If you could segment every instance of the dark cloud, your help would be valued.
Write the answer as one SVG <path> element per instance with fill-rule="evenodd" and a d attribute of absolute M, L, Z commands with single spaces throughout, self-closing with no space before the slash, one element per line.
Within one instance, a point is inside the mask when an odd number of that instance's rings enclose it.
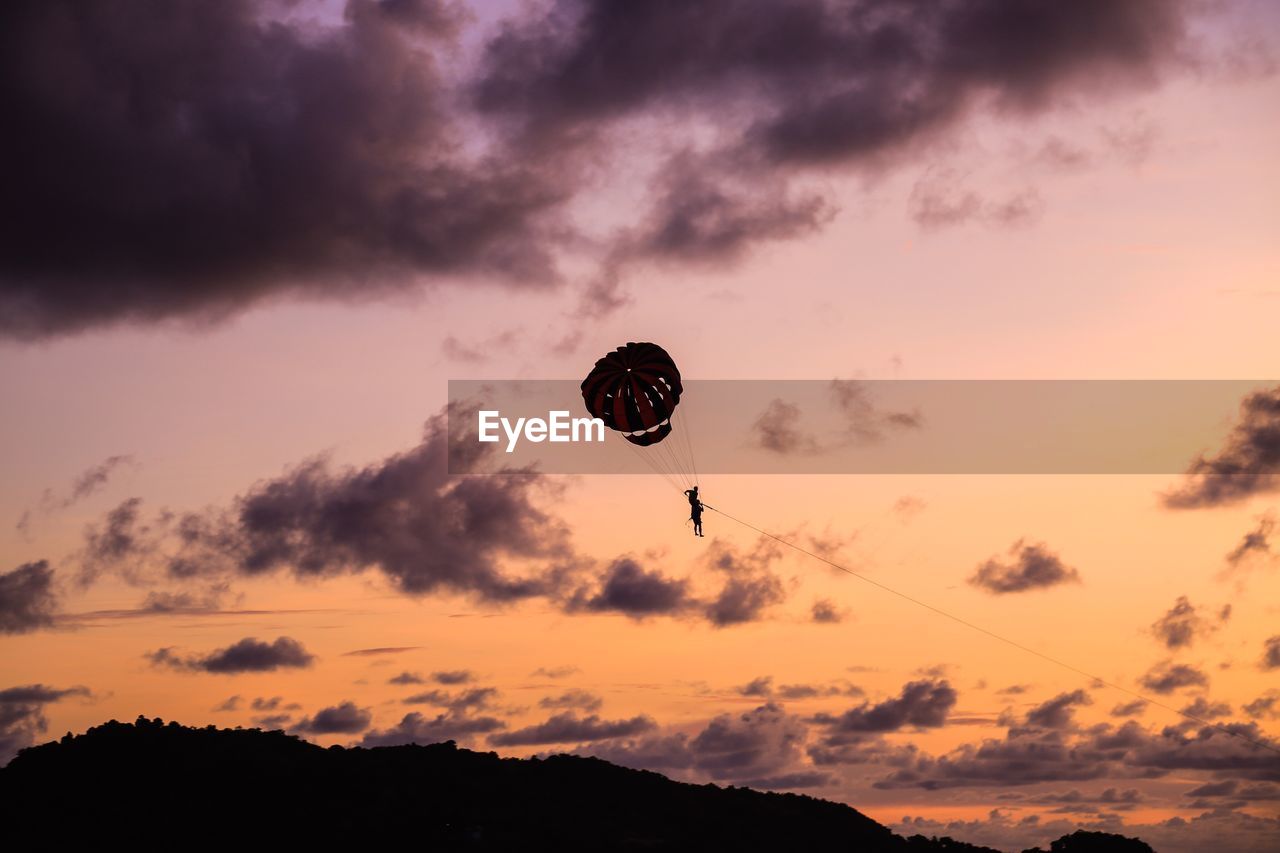
<path fill-rule="evenodd" d="M 389 684 L 404 685 L 418 685 L 426 683 L 426 679 L 418 673 L 405 671 L 387 680 Z"/>
<path fill-rule="evenodd" d="M 405 743 L 430 743 L 448 740 L 470 741 L 479 736 L 504 729 L 507 724 L 500 719 L 481 713 L 491 708 L 500 691 L 491 687 L 475 687 L 456 692 L 434 689 L 410 696 L 401 701 L 405 704 L 426 704 L 446 709 L 435 717 L 427 717 L 418 712 L 407 713 L 398 725 L 389 729 L 369 732 L 360 742 L 365 746 L 395 745 Z M 404 673 L 412 679 L 392 679 L 393 683 L 421 683 L 426 680 L 411 673 Z M 455 679 L 448 682 L 448 677 L 457 676 L 461 671 L 438 673 L 446 675 L 446 683 L 463 683 Z"/>
<path fill-rule="evenodd" d="M 1011 8 L 995 0 L 972 0 L 936 10 L 908 5 L 802 0 L 762 8 L 749 2 L 612 4 L 582 0 L 561 0 L 509 22 L 487 45 L 485 64 L 473 91 L 481 111 L 501 119 L 531 150 L 551 150 L 606 137 L 613 124 L 643 116 L 660 128 L 696 121 L 701 132 L 697 153 L 683 152 L 663 163 L 643 225 L 622 239 L 623 248 L 652 259 L 733 260 L 753 243 L 805 234 L 829 219 L 829 207 L 818 195 L 790 187 L 797 180 L 841 166 L 875 172 L 907 159 L 979 109 L 1026 115 L 1050 108 L 1065 91 L 1115 91 L 1133 83 L 1152 84 L 1178 57 L 1185 41 L 1182 7 L 1141 0 L 1117 4 L 1090 2 L 1067 11 Z M 1008 222 L 1032 220 L 1040 207 L 1033 190 L 986 206 L 988 220 Z M 620 303 L 615 271 L 601 291 L 613 307 Z"/>
<path fill-rule="evenodd" d="M 1229 723 L 1211 727 L 1203 727 L 1193 732 L 1167 727 L 1156 733 L 1146 733 L 1126 756 L 1126 763 L 1133 767 L 1161 773 L 1173 771 L 1205 771 L 1260 781 L 1280 781 L 1280 764 L 1276 760 L 1276 750 L 1280 745 L 1252 723 Z M 1269 748 L 1257 744 L 1267 744 Z"/>
<path fill-rule="evenodd" d="M 1140 682 L 1145 688 L 1162 695 L 1167 695 L 1186 687 L 1207 687 L 1209 682 L 1206 674 L 1193 666 L 1185 664 L 1176 664 L 1166 661 L 1155 666 L 1142 677 Z"/>
<path fill-rule="evenodd" d="M 560 679 L 565 678 L 580 672 L 579 668 L 575 666 L 563 665 L 565 666 L 545 667 L 540 667 L 532 671 L 531 676 L 552 679 Z"/>
<path fill-rule="evenodd" d="M 405 715 L 397 725 L 387 729 L 370 731 L 363 735 L 359 745 L 365 747 L 393 746 L 411 743 L 427 744 L 453 740 L 466 743 L 480 735 L 489 733 L 505 728 L 503 720 L 488 716 L 471 716 L 449 712 L 430 719 L 418 712 L 412 712 Z"/>
<path fill-rule="evenodd" d="M 60 496 L 51 488 L 45 489 L 37 506 L 24 510 L 15 528 L 25 537 L 29 536 L 33 520 L 37 514 L 46 515 L 69 508 L 75 504 L 101 491 L 107 484 L 117 469 L 123 466 L 137 467 L 137 463 L 132 455 L 114 455 L 85 470 L 74 479 L 65 493 Z M 3 274 L 0 270 L 0 306 L 3 306 Z M 0 337 L 5 333 L 3 321 L 0 321 Z"/>
<path fill-rule="evenodd" d="M 1278 768 L 1266 744 L 1276 745 L 1254 726 L 1143 728 L 1139 723 L 1079 725 L 1070 717 L 1073 709 L 1089 703 L 1084 691 L 1062 693 L 1028 711 L 1025 724 L 1010 726 L 1003 737 L 963 744 L 941 755 L 928 755 L 915 746 L 883 735 L 919 724 L 951 722 L 952 699 L 939 691 L 921 691 L 909 684 L 896 699 L 863 707 L 848 715 L 849 731 L 838 730 L 839 716 L 794 717 L 772 702 L 740 715 L 722 714 L 697 731 L 685 725 L 655 730 L 640 736 L 607 741 L 575 750 L 629 766 L 655 770 L 690 781 L 747 784 L 747 779 L 785 789 L 834 784 L 828 768 L 850 764 L 839 775 L 883 771 L 873 787 L 884 790 L 914 788 L 932 791 L 954 788 L 989 789 L 1014 806 L 1050 814 L 1117 815 L 1145 805 L 1161 808 L 1168 785 L 1132 785 L 1136 780 L 1233 779 L 1240 783 L 1222 796 L 1245 789 L 1260 802 L 1275 795 Z M 778 692 L 770 680 L 761 678 L 741 690 L 754 695 Z M 917 709 L 938 708 L 913 724 L 901 708 L 915 699 Z M 1079 786 L 1063 790 L 1029 787 L 1064 782 Z"/>
<path fill-rule="evenodd" d="M 212 709 L 216 712 L 229 712 L 239 710 L 242 699 L 241 695 L 232 695 L 217 706 Z"/>
<path fill-rule="evenodd" d="M 784 773 L 776 776 L 750 777 L 736 781 L 742 786 L 756 789 L 771 790 L 792 790 L 823 787 L 832 784 L 834 778 L 828 773 L 814 770 L 805 772 Z"/>
<path fill-rule="evenodd" d="M 0 767 L 4 766 L 22 749 L 33 744 L 47 731 L 48 722 L 43 712 L 45 706 L 71 696 L 87 697 L 91 695 L 87 688 L 79 686 L 64 689 L 54 688 L 39 683 L 0 690 Z"/>
<path fill-rule="evenodd" d="M 1074 707 L 1092 704 L 1092 700 L 1084 690 L 1076 690 L 1069 693 L 1063 693 L 1031 709 L 1026 715 L 1025 721 L 1027 726 L 1044 729 L 1069 729 L 1075 726 Z"/>
<path fill-rule="evenodd" d="M 780 580 L 772 574 L 759 574 L 730 577 L 718 595 L 708 605 L 706 615 L 713 625 L 721 627 L 755 621 L 761 618 L 764 610 L 784 600 L 785 594 Z"/>
<path fill-rule="evenodd" d="M 317 735 L 336 734 L 357 734 L 367 729 L 372 721 L 372 713 L 367 709 L 361 708 L 350 701 L 344 701 L 338 705 L 322 709 L 312 716 L 302 720 L 294 727 L 298 732 Z"/>
<path fill-rule="evenodd" d="M 657 770 L 691 778 L 744 785 L 759 783 L 761 787 L 789 788 L 810 787 L 828 781 L 826 774 L 802 763 L 806 728 L 802 720 L 787 713 L 779 704 L 767 703 L 744 713 L 719 715 L 693 736 L 679 731 L 663 731 L 642 738 L 620 739 L 593 744 L 576 750 L 627 766 Z"/>
<path fill-rule="evenodd" d="M 1261 667 L 1266 670 L 1270 670 L 1280 668 L 1280 635 L 1276 635 L 1265 639 Z"/>
<path fill-rule="evenodd" d="M 759 174 L 734 175 L 732 170 L 713 170 L 705 159 L 686 153 L 671 158 L 664 163 L 649 208 L 643 218 L 616 244 L 606 276 L 616 277 L 622 265 L 645 259 L 699 264 L 722 264 L 738 260 L 748 247 L 756 243 L 794 238 L 817 230 L 833 218 L 834 208 L 818 194 L 789 192 L 784 184 L 763 180 Z"/>
<path fill-rule="evenodd" d="M 842 622 L 846 616 L 831 599 L 821 599 L 814 602 L 811 609 L 811 618 L 813 622 L 820 624 L 836 624 Z"/>
<path fill-rule="evenodd" d="M 275 294 L 303 292 L 322 297 L 375 294 L 425 274 L 486 274 L 545 284 L 552 273 L 540 218 L 570 191 L 528 160 L 465 151 L 436 52 L 453 38 L 460 23 L 437 2 L 381 3 L 351 0 L 339 25 L 317 32 L 271 19 L 271 6 L 254 1 L 77 3 L 56 1 L 4 3 L 1 108 L 13 130 L 0 141 L 0 160 L 10 165 L 1 211 L 9 233 L 0 262 L 0 333 L 32 338 L 115 321 L 218 316 Z M 432 10 L 431 23 L 409 25 L 402 9 Z"/>
<path fill-rule="evenodd" d="M 883 789 L 914 787 L 931 790 L 959 787 L 1003 787 L 1067 781 L 1080 782 L 1105 778 L 1159 778 L 1174 772 L 1197 771 L 1227 774 L 1253 780 L 1274 780 L 1278 772 L 1273 752 L 1250 741 L 1272 743 L 1254 725 L 1232 724 L 1189 732 L 1180 727 L 1168 727 L 1150 732 L 1131 720 L 1116 728 L 1106 723 L 1075 732 L 1058 729 L 1010 728 L 1003 740 L 988 739 L 976 744 L 965 744 L 943 756 L 903 754 L 898 761 L 899 768 L 874 785 Z"/>
<path fill-rule="evenodd" d="M 300 710 L 302 706 L 297 703 L 286 703 L 283 697 L 277 696 L 273 697 L 257 697 L 252 700 L 251 706 L 252 710 L 260 712 L 268 711 L 285 710 Z"/>
<path fill-rule="evenodd" d="M 873 443 L 883 440 L 889 432 L 923 427 L 923 416 L 917 411 L 895 411 L 883 409 L 876 405 L 866 384 L 855 380 L 833 379 L 829 384 L 829 393 L 837 410 L 841 414 L 846 441 L 857 444 Z"/>
<path fill-rule="evenodd" d="M 605 264 L 599 272 L 582 290 L 577 307 L 571 316 L 574 320 L 583 321 L 599 320 L 612 314 L 633 301 L 625 291 L 621 273 L 622 261 Z M 553 355 L 561 356 L 573 355 L 582 341 L 583 333 L 579 331 L 570 331 L 550 348 Z"/>
<path fill-rule="evenodd" d="M 1199 720 L 1207 721 L 1230 716 L 1233 711 L 1228 703 L 1212 702 L 1203 696 L 1197 696 L 1192 702 L 1181 709 L 1182 713 Z"/>
<path fill-rule="evenodd" d="M 1142 715 L 1146 710 L 1149 703 L 1141 699 L 1137 699 L 1127 703 L 1122 703 L 1117 705 L 1111 709 L 1110 714 L 1115 717 L 1125 717 Z"/>
<path fill-rule="evenodd" d="M 1034 188 L 1026 188 L 1002 198 L 992 199 L 967 186 L 963 175 L 949 169 L 929 170 L 917 181 L 908 199 L 908 210 L 912 219 L 924 229 L 935 230 L 976 222 L 995 227 L 1018 227 L 1033 224 L 1043 214 L 1044 202 Z"/>
<path fill-rule="evenodd" d="M 421 647 L 376 647 L 378 648 L 358 649 L 343 653 L 342 656 L 354 656 L 361 657 L 395 655 L 410 651 L 416 650 Z"/>
<path fill-rule="evenodd" d="M 1239 784 L 1236 780 L 1223 780 L 1225 781 L 1214 783 L 1208 783 L 1186 792 L 1187 796 L 1203 797 L 1220 796 L 1228 795 L 1235 791 Z"/>
<path fill-rule="evenodd" d="M 412 695 L 402 700 L 402 704 L 425 704 L 447 708 L 454 713 L 461 714 L 490 707 L 491 701 L 497 697 L 499 692 L 496 688 L 484 687 L 465 690 L 455 694 L 446 691 L 434 690 Z"/>
<path fill-rule="evenodd" d="M 717 595 L 705 604 L 704 611 L 706 617 L 714 626 L 721 627 L 759 620 L 767 609 L 785 600 L 786 593 L 781 579 L 770 568 L 782 555 L 780 547 L 774 540 L 761 536 L 750 550 L 744 551 L 714 539 L 706 554 L 705 561 L 711 568 L 724 574 L 726 580 Z"/>
<path fill-rule="evenodd" d="M 1187 480 L 1182 487 L 1163 496 L 1165 506 L 1178 509 L 1220 506 L 1236 504 L 1256 495 L 1280 489 L 1280 387 L 1252 392 L 1241 402 L 1239 416 L 1216 455 L 1200 457 L 1191 464 L 1186 473 Z"/>
<path fill-rule="evenodd" d="M 867 735 L 896 731 L 906 727 L 923 728 L 936 728 L 945 725 L 949 714 L 956 704 L 958 694 L 946 680 L 920 680 L 906 684 L 898 696 L 879 703 L 863 703 L 837 716 L 823 713 L 814 716 L 813 722 L 825 730 L 824 746 L 837 746 L 863 738 Z"/>
<path fill-rule="evenodd" d="M 772 676 L 762 676 L 736 688 L 738 694 L 749 697 L 774 697 L 785 700 L 799 700 L 840 695 L 859 696 L 863 694 L 862 689 L 847 683 L 819 685 L 799 683 L 774 686 Z"/>
<path fill-rule="evenodd" d="M 1216 630 L 1229 616 L 1230 611 L 1229 607 L 1219 611 L 1218 620 L 1213 620 L 1203 615 L 1191 604 L 1186 596 L 1179 596 L 1173 606 L 1151 626 L 1151 631 L 1168 649 L 1173 650 L 1190 647 L 1198 636 L 1202 636 Z"/>
<path fill-rule="evenodd" d="M 457 685 L 467 683 L 474 680 L 474 675 L 468 670 L 450 670 L 448 671 L 439 671 L 432 673 L 432 679 L 439 684 L 450 685 Z"/>
<path fill-rule="evenodd" d="M 652 718 L 642 715 L 623 720 L 603 720 L 593 714 L 586 717 L 579 717 L 571 712 L 564 712 L 553 716 L 544 722 L 517 730 L 491 735 L 488 742 L 496 746 L 520 746 L 597 741 L 632 736 L 654 729 L 657 725 Z"/>
<path fill-rule="evenodd" d="M 46 559 L 22 564 L 9 572 L 0 574 L 0 633 L 11 634 L 27 633 L 52 624 L 59 603 L 53 587 L 53 572 Z"/>
<path fill-rule="evenodd" d="M 575 688 L 558 695 L 542 697 L 538 703 L 540 707 L 548 709 L 576 709 L 588 712 L 598 711 L 603 705 L 602 697 L 587 691 Z"/>
<path fill-rule="evenodd" d="M 990 0 L 952 4 L 943 8 L 847 3 L 793 2 L 762 7 L 749 2 L 616 4 L 568 0 L 509 24 L 488 46 L 487 66 L 476 90 L 481 108 L 520 119 L 533 137 L 564 138 L 604 121 L 642 110 L 717 111 L 745 116 L 736 136 L 736 156 L 758 167 L 883 159 L 952 125 L 981 98 L 1012 110 L 1031 111 L 1046 107 L 1061 88 L 1076 84 L 1150 80 L 1182 42 L 1181 8 L 1153 2 L 1071 4 L 1069 9 L 1011 6 Z"/>
<path fill-rule="evenodd" d="M 955 668 L 953 665 L 945 663 L 939 663 L 917 667 L 912 674 L 925 676 L 930 678 L 939 679 L 945 677 Z"/>
<path fill-rule="evenodd" d="M 922 756 L 873 785 L 879 789 L 917 787 L 927 790 L 937 790 L 954 787 L 991 786 L 998 787 L 1060 781 L 1086 781 L 1104 777 L 1108 769 L 1105 764 L 1076 754 L 1061 732 L 1050 731 L 1012 736 L 1003 741 L 987 740 L 978 745 L 966 744 L 949 754 L 938 757 Z"/>
<path fill-rule="evenodd" d="M 161 592 L 154 595 L 148 594 L 141 608 L 98 610 L 60 614 L 59 621 L 78 626 L 96 626 L 108 621 L 117 621 L 166 617 L 208 616 L 215 617 L 275 616 L 311 613 L 333 612 L 326 610 L 302 609 L 250 609 L 240 608 L 228 609 L 199 606 L 184 606 L 188 602 L 197 602 L 201 600 L 180 592 Z"/>
<path fill-rule="evenodd" d="M 1013 561 L 1003 562 L 994 557 L 981 564 L 968 580 L 971 585 L 997 595 L 1047 588 L 1068 583 L 1080 583 L 1080 577 L 1076 569 L 1066 565 L 1058 556 L 1050 552 L 1043 543 L 1026 545 L 1023 540 L 1017 540 L 1009 550 Z"/>
<path fill-rule="evenodd" d="M 183 670 L 221 674 L 273 671 L 284 668 L 306 668 L 316 660 L 297 640 L 282 636 L 271 642 L 264 642 L 251 637 L 243 639 L 225 648 L 216 650 L 205 655 L 183 656 L 175 652 L 172 647 L 164 648 L 149 653 L 145 656 L 155 665 L 161 665 Z"/>
<path fill-rule="evenodd" d="M 764 411 L 752 425 L 753 442 L 760 447 L 771 452 L 785 455 L 801 453 L 808 454 L 819 452 L 820 446 L 815 437 L 800 430 L 801 411 L 798 406 L 780 399 L 776 399 L 771 401 Z"/>
<path fill-rule="evenodd" d="M 786 700 L 798 700 L 839 695 L 852 696 L 860 696 L 865 693 L 861 688 L 847 683 L 842 685 L 834 684 L 820 685 L 799 683 L 778 685 L 775 694 L 778 698 Z"/>
<path fill-rule="evenodd" d="M 104 488 L 117 468 L 123 465 L 136 465 L 133 455 L 115 455 L 81 473 L 73 482 L 69 496 L 62 502 L 64 507 L 68 506 L 92 495 Z"/>
<path fill-rule="evenodd" d="M 1255 557 L 1262 557 L 1272 554 L 1270 538 L 1275 531 L 1277 523 L 1274 513 L 1267 513 L 1259 518 L 1257 528 L 1245 534 L 1238 546 L 1226 555 L 1226 561 L 1229 568 L 1234 569 L 1242 568 L 1246 562 Z"/>
<path fill-rule="evenodd" d="M 229 583 L 219 582 L 208 585 L 203 591 L 177 590 L 149 591 L 138 609 L 144 613 L 161 614 L 210 614 L 224 612 L 222 605 L 231 593 Z"/>
<path fill-rule="evenodd" d="M 1207 783 L 1187 791 L 1184 796 L 1200 798 L 1229 797 L 1233 799 L 1249 801 L 1270 801 L 1280 799 L 1280 786 L 1267 783 L 1259 783 L 1243 785 L 1237 780 L 1229 779 L 1218 782 Z"/>
<path fill-rule="evenodd" d="M 772 400 L 761 415 L 751 425 L 751 440 L 756 446 L 780 455 L 819 454 L 850 447 L 876 443 L 885 440 L 890 433 L 922 428 L 924 421 L 919 411 L 896 411 L 884 409 L 876 404 L 866 383 L 855 380 L 830 380 L 827 388 L 832 408 L 836 414 L 836 427 L 830 434 L 821 437 L 802 428 L 803 415 L 798 406 L 780 399 Z"/>
<path fill-rule="evenodd" d="M 12 165 L 1 210 L 10 236 L 0 257 L 0 333 L 31 339 L 115 322 L 218 318 L 273 297 L 369 298 L 438 281 L 485 278 L 528 288 L 553 284 L 560 256 L 592 240 L 572 228 L 569 210 L 620 157 L 655 161 L 635 217 L 602 242 L 603 271 L 584 297 L 584 309 L 604 314 L 626 301 L 616 277 L 633 262 L 726 263 L 759 242 L 803 237 L 831 219 L 831 203 L 799 182 L 824 180 L 837 167 L 875 173 L 913 158 L 976 113 L 1026 118 L 1078 96 L 1106 95 L 1156 84 L 1189 53 L 1187 3 L 1158 0 L 1023 5 L 991 0 L 891 5 L 865 0 L 632 4 L 564 0 L 528 7 L 494 29 L 467 33 L 455 7 L 435 2 L 348 0 L 340 21 L 330 13 L 284 15 L 268 0 L 91 3 L 24 0 L 4 6 L 0 106 L 14 130 L 0 142 L 0 159 Z M 992 220 L 1025 220 L 1036 205 L 1029 195 L 990 204 Z M 475 42 L 482 48 L 480 67 L 471 75 L 456 51 Z M 621 129 L 653 141 L 637 155 L 617 143 Z"/>
<path fill-rule="evenodd" d="M 253 575 L 285 567 L 301 575 L 323 575 L 378 567 L 404 592 L 423 595 L 443 587 L 497 602 L 551 593 L 558 586 L 554 572 L 534 578 L 514 578 L 504 575 L 496 564 L 501 557 L 559 560 L 562 566 L 572 559 L 564 524 L 536 508 L 531 498 L 544 484 L 542 476 L 521 470 L 493 476 L 450 479 L 445 470 L 446 423 L 441 415 L 429 421 L 422 445 L 365 469 L 331 472 L 323 462 L 306 463 L 281 478 L 261 483 L 239 500 L 233 529 L 240 570 Z"/>
<path fill-rule="evenodd" d="M 647 570 L 630 557 L 623 557 L 614 561 L 608 568 L 595 594 L 580 591 L 570 603 L 570 608 L 599 612 L 618 612 L 636 619 L 658 615 L 677 615 L 692 606 L 688 580 L 670 578 L 657 571 Z"/>
<path fill-rule="evenodd" d="M 46 704 L 58 701 L 69 696 L 91 696 L 90 692 L 87 687 L 79 686 L 64 689 L 54 688 L 41 684 L 34 684 L 7 688 L 0 691 L 0 704 L 10 705 L 37 704 Z"/>
<path fill-rule="evenodd" d="M 1273 719 L 1280 718 L 1280 691 L 1269 691 L 1243 706 L 1244 712 L 1250 717 L 1256 719 Z"/>
<path fill-rule="evenodd" d="M 640 738 L 602 741 L 578 747 L 574 752 L 595 756 L 628 767 L 653 770 L 670 774 L 674 771 L 687 771 L 692 768 L 696 760 L 689 747 L 690 736 L 682 732 L 664 732 Z"/>
<path fill-rule="evenodd" d="M 735 688 L 740 695 L 751 697 L 768 697 L 773 691 L 773 680 L 771 676 L 761 676 L 739 687 Z"/>
<path fill-rule="evenodd" d="M 696 595 L 689 579 L 669 577 L 660 571 L 645 568 L 633 557 L 622 557 L 613 561 L 602 578 L 593 585 L 579 587 L 563 604 L 568 611 L 617 612 L 637 620 L 655 616 L 701 616 L 718 628 L 760 620 L 769 608 L 785 600 L 786 592 L 782 581 L 770 568 L 783 555 L 780 547 L 768 537 L 761 537 L 749 550 L 740 550 L 718 539 L 713 540 L 703 559 L 706 565 L 724 578 L 719 590 L 709 597 Z"/>
<path fill-rule="evenodd" d="M 1075 789 L 1060 793 L 1045 793 L 1025 801 L 1037 805 L 1051 806 L 1050 813 L 1063 814 L 1079 813 L 1084 814 L 1096 814 L 1104 808 L 1111 811 L 1131 811 L 1144 801 L 1140 791 L 1135 788 L 1120 790 L 1110 786 L 1094 796 Z"/>
<path fill-rule="evenodd" d="M 786 713 L 779 704 L 769 703 L 737 716 L 725 714 L 715 718 L 688 743 L 694 765 L 712 778 L 721 780 L 751 778 L 776 775 L 795 763 L 799 757 L 805 734 L 803 726 L 798 719 Z"/>
<path fill-rule="evenodd" d="M 175 580 L 232 575 L 255 576 L 284 571 L 306 579 L 377 569 L 404 594 L 420 595 L 441 591 L 469 594 L 482 601 L 501 603 L 536 596 L 558 596 L 577 565 L 564 522 L 540 509 L 534 499 L 556 490 L 546 478 L 530 470 L 502 470 L 486 477 L 450 477 L 447 460 L 449 411 L 461 416 L 461 409 L 449 408 L 428 420 L 420 445 L 363 468 L 335 470 L 324 459 L 315 459 L 253 486 L 226 510 L 180 515 L 162 510 L 153 522 L 143 522 L 138 498 L 122 503 L 86 535 L 82 574 L 90 579 L 104 572 L 137 573 L 148 566 Z M 527 577 L 510 576 L 499 565 L 510 559 L 536 565 Z M 479 463 L 493 448 L 478 445 L 473 454 L 455 459 L 455 464 Z"/>
<path fill-rule="evenodd" d="M 139 570 L 155 548 L 153 527 L 141 520 L 141 498 L 134 497 L 123 501 L 105 515 L 101 523 L 87 527 L 80 556 L 80 583 L 87 584 L 94 581 L 103 573 L 114 572 L 133 582 L 137 582 Z M 158 523 L 161 527 L 168 522 L 168 514 L 163 514 Z"/>

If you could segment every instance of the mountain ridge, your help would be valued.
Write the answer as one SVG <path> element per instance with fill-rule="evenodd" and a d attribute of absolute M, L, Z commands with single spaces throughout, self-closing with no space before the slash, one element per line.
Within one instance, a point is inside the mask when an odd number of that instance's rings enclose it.
<path fill-rule="evenodd" d="M 597 758 L 567 755 L 520 759 L 460 748 L 454 742 L 369 748 L 321 747 L 279 730 L 196 728 L 140 717 L 133 723 L 110 721 L 80 734 L 25 749 L 0 771 L 0 802 L 11 815 L 4 824 L 33 849 L 60 847 L 75 839 L 125 838 L 135 847 L 170 845 L 177 839 L 212 841 L 371 843 L 412 838 L 430 850 L 614 850 L 766 848 L 871 851 L 1002 853 L 948 838 L 901 837 L 849 806 L 804 795 L 680 782 L 653 772 L 622 767 Z M 1052 846 L 1054 851 L 1151 851 L 1143 842 L 1114 835 L 1071 843 L 1066 835 Z"/>

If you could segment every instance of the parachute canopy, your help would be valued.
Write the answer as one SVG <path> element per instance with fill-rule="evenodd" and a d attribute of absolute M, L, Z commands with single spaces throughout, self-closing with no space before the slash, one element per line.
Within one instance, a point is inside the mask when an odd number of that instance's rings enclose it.
<path fill-rule="evenodd" d="M 670 420 L 680 399 L 682 388 L 679 370 L 669 354 L 660 346 L 647 342 L 631 342 L 601 357 L 580 385 L 587 411 L 594 417 L 598 417 L 611 429 L 621 432 L 628 442 L 641 446 L 649 446 L 663 441 L 672 431 Z"/>

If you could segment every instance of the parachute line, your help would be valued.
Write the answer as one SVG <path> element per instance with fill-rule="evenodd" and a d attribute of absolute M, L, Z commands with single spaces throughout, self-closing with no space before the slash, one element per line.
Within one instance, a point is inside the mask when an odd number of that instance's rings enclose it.
<path fill-rule="evenodd" d="M 693 451 L 691 432 L 691 423 L 688 413 L 688 402 L 681 411 L 681 428 L 677 430 L 682 436 L 686 450 L 693 484 L 699 485 L 696 462 L 696 458 Z M 675 416 L 673 412 L 672 419 L 673 429 Z"/>
<path fill-rule="evenodd" d="M 629 442 L 624 442 L 632 452 L 639 458 L 655 473 L 662 477 L 670 486 L 678 492 L 684 491 L 675 477 L 667 468 L 660 458 L 651 453 L 637 447 Z"/>
<path fill-rule="evenodd" d="M 918 606 L 924 608 L 982 634 L 1080 675 L 1084 676 L 1099 684 L 1121 692 L 1149 704 L 1177 714 L 1198 724 L 1240 739 L 1251 744 L 1280 754 L 1280 747 L 1250 737 L 1219 724 L 1214 723 L 1104 679 L 1057 658 L 1036 650 L 874 580 L 807 549 L 800 545 L 771 533 L 715 507 L 704 504 L 705 508 L 771 539 Z"/>

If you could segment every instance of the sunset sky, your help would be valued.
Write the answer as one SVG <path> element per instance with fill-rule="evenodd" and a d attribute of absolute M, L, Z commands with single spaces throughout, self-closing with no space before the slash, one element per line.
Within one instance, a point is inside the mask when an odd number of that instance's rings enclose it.
<path fill-rule="evenodd" d="M 444 741 L 515 756 L 575 751 L 686 780 L 801 792 L 847 803 L 890 827 L 1019 851 L 1084 826 L 1140 836 L 1159 850 L 1280 850 L 1280 334 L 1280 6 L 1265 2 L 1128 0 L 1041 4 L 1009 0 L 519 3 L 21 0 L 0 7 L 0 218 L 0 763 L 28 745 L 143 713 L 194 725 L 279 727 L 326 746 Z M 691 537 L 686 502 L 658 475 L 448 475 L 444 420 L 450 379 L 581 379 L 600 355 L 628 341 L 660 342 L 689 379 L 1247 379 L 1259 392 L 1222 408 L 1200 472 L 1233 471 L 1226 486 L 1184 465 L 1163 475 L 703 475 L 704 500 L 902 593 L 1175 710 L 1154 706 L 978 632 L 708 512 L 705 539 Z M 696 429 L 691 449 L 757 437 Z"/>

